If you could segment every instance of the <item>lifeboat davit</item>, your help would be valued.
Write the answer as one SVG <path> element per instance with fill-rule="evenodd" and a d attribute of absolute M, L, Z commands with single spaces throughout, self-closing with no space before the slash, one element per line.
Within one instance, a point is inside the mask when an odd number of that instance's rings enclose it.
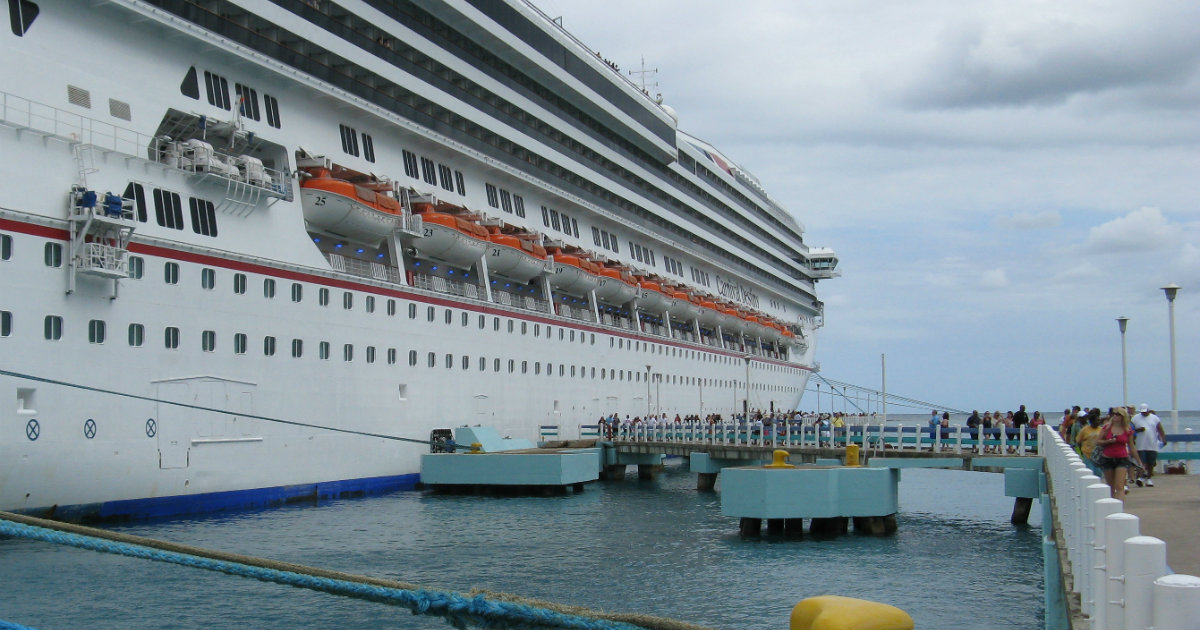
<path fill-rule="evenodd" d="M 488 237 L 489 243 L 486 253 L 486 260 L 489 273 L 495 273 L 518 281 L 526 284 L 546 269 L 546 249 L 536 242 L 537 236 L 524 231 L 505 233 L 498 227 L 490 227 Z"/>
<path fill-rule="evenodd" d="M 596 299 L 611 304 L 622 305 L 637 296 L 638 288 L 630 275 L 617 268 L 607 267 L 601 267 L 598 274 L 599 282 L 595 290 Z"/>
<path fill-rule="evenodd" d="M 415 203 L 413 209 L 422 221 L 421 235 L 413 242 L 421 256 L 434 258 L 461 267 L 469 267 L 481 258 L 489 244 L 488 231 L 467 218 L 456 214 L 463 209 L 447 204 L 441 204 L 435 209 L 431 203 Z"/>
<path fill-rule="evenodd" d="M 665 311 L 670 303 L 671 297 L 664 293 L 658 283 L 650 281 L 639 281 L 638 303 L 637 306 L 639 310 L 655 313 L 661 313 Z"/>
<path fill-rule="evenodd" d="M 551 285 L 561 291 L 577 295 L 585 295 L 597 287 L 600 281 L 598 265 L 578 255 L 565 252 L 555 247 L 551 253 L 551 274 L 549 278 Z"/>
<path fill-rule="evenodd" d="M 310 171 L 311 176 L 300 181 L 300 196 L 305 220 L 312 227 L 355 241 L 370 244 L 377 244 L 401 225 L 401 207 L 399 202 L 385 192 L 345 180 L 332 177 L 329 170 L 323 168 Z M 375 181 L 377 189 L 391 185 L 381 181 Z"/>

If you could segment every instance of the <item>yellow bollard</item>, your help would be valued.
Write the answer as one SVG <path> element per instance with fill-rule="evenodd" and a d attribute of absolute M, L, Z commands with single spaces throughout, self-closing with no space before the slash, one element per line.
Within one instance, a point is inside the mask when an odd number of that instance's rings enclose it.
<path fill-rule="evenodd" d="M 788 463 L 787 462 L 789 454 L 786 450 L 779 449 L 773 451 L 773 463 L 763 466 L 767 468 L 794 468 L 797 467 Z"/>
<path fill-rule="evenodd" d="M 893 606 L 872 601 L 832 595 L 825 595 L 804 599 L 793 608 L 790 618 L 790 630 L 911 630 L 915 627 L 912 617 L 902 610 Z"/>
<path fill-rule="evenodd" d="M 859 452 L 860 450 L 860 446 L 856 444 L 849 444 L 846 448 L 844 465 L 848 467 L 858 467 L 861 465 Z"/>
<path fill-rule="evenodd" d="M 471 451 L 470 449 L 469 454 L 478 454 L 482 453 L 482 444 L 478 442 L 474 442 L 470 444 Z"/>

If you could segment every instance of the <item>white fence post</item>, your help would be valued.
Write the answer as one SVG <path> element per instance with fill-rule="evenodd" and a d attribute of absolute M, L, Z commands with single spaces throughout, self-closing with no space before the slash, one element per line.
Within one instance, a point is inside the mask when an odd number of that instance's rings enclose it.
<path fill-rule="evenodd" d="M 1149 536 L 1135 536 L 1124 540 L 1125 588 L 1125 629 L 1130 630 L 1143 630 L 1152 628 L 1154 603 L 1153 596 L 1153 582 L 1167 573 L 1166 562 L 1166 544 L 1160 539 Z"/>
<path fill-rule="evenodd" d="M 1153 599 L 1154 603 L 1153 620 L 1153 627 L 1163 630 L 1169 629 L 1184 630 L 1200 630 L 1200 577 L 1188 575 L 1174 574 L 1158 578 L 1153 584 Z"/>
<path fill-rule="evenodd" d="M 1107 516 L 1122 512 L 1124 503 L 1120 500 L 1111 498 L 1103 498 L 1096 501 L 1093 505 L 1094 542 L 1093 549 L 1093 559 L 1091 577 L 1091 598 L 1093 602 L 1092 625 L 1091 630 L 1107 630 L 1106 612 L 1107 580 L 1108 573 L 1106 547 L 1106 532 L 1105 528 Z"/>
<path fill-rule="evenodd" d="M 1094 616 L 1096 597 L 1092 588 L 1092 581 L 1090 577 L 1090 571 L 1095 565 L 1096 523 L 1096 503 L 1109 497 L 1110 493 L 1109 487 L 1097 479 L 1097 483 L 1092 483 L 1085 488 L 1084 501 L 1084 535 L 1080 545 L 1081 550 L 1080 559 L 1081 570 L 1076 590 L 1081 594 L 1081 606 L 1083 614 L 1090 617 Z"/>
<path fill-rule="evenodd" d="M 1140 521 L 1137 516 L 1126 513 L 1118 513 L 1106 517 L 1105 530 L 1106 562 L 1108 569 L 1106 593 L 1106 610 L 1105 615 L 1107 627 L 1121 630 L 1125 629 L 1125 575 L 1124 540 L 1139 535 Z"/>

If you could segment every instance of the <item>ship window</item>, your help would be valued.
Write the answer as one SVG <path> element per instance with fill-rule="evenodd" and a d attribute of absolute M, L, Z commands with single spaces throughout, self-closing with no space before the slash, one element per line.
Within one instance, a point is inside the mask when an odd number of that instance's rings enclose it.
<path fill-rule="evenodd" d="M 601 246 L 602 243 L 599 229 L 595 227 L 592 227 L 593 242 L 597 246 Z M 605 247 L 607 248 L 608 239 L 606 234 L 603 241 Z"/>
<path fill-rule="evenodd" d="M 164 329 L 164 347 L 168 349 L 177 349 L 179 346 L 179 340 L 180 332 L 178 327 L 169 326 Z"/>
<path fill-rule="evenodd" d="M 46 243 L 44 249 L 44 262 L 47 267 L 53 267 L 57 268 L 62 266 L 63 248 L 60 243 Z"/>
<path fill-rule="evenodd" d="M 460 171 L 455 171 L 454 174 L 457 191 L 459 195 L 465 196 L 465 185 L 463 173 Z"/>
<path fill-rule="evenodd" d="M 365 309 L 367 313 L 373 313 L 375 310 L 376 298 L 373 296 L 367 296 L 365 300 Z"/>
<path fill-rule="evenodd" d="M 164 264 L 164 279 L 166 284 L 178 284 L 179 280 L 179 267 L 178 263 L 172 262 L 168 262 Z"/>
<path fill-rule="evenodd" d="M 421 164 L 422 178 L 425 182 L 433 185 L 437 184 L 435 169 L 435 163 L 427 157 L 421 157 L 420 160 Z"/>
<path fill-rule="evenodd" d="M 408 315 L 410 319 L 415 319 L 417 312 L 417 307 L 415 303 L 410 303 L 408 306 Z"/>
<path fill-rule="evenodd" d="M 513 334 L 514 330 L 514 324 L 513 320 L 509 319 L 507 323 L 508 332 Z"/>
<path fill-rule="evenodd" d="M 443 189 L 453 192 L 454 190 L 454 184 L 452 178 L 452 170 L 448 167 L 441 164 L 437 165 L 440 184 Z"/>
<path fill-rule="evenodd" d="M 104 320 L 96 320 L 94 319 L 89 321 L 88 336 L 89 342 L 95 344 L 100 344 L 104 343 L 106 335 L 106 324 Z"/>
<path fill-rule="evenodd" d="M 478 315 L 478 325 L 479 329 L 483 330 L 486 325 L 486 316 L 482 315 Z"/>
<path fill-rule="evenodd" d="M 12 313 L 9 311 L 0 311 L 0 337 L 7 337 L 11 336 L 12 328 Z"/>
<path fill-rule="evenodd" d="M 137 323 L 131 323 L 128 328 L 128 345 L 132 347 L 141 347 L 144 342 L 145 329 L 143 324 Z"/>
<path fill-rule="evenodd" d="M 485 186 L 488 205 L 495 208 L 499 208 L 498 195 L 497 187 L 492 184 L 488 183 Z"/>
<path fill-rule="evenodd" d="M 493 320 L 493 330 L 497 332 L 499 332 L 500 328 L 500 321 L 498 317 L 494 317 Z"/>
<path fill-rule="evenodd" d="M 235 86 L 235 92 L 238 98 L 239 111 L 241 115 L 256 121 L 260 120 L 260 113 L 256 90 L 238 83 Z"/>
<path fill-rule="evenodd" d="M 417 350 L 410 350 L 408 354 L 408 362 L 410 366 L 415 366 L 417 363 Z"/>
<path fill-rule="evenodd" d="M 266 118 L 269 125 L 275 128 L 280 128 L 281 124 L 278 107 L 278 100 L 271 96 L 264 94 L 264 107 L 266 111 Z"/>
<path fill-rule="evenodd" d="M 202 288 L 206 290 L 212 290 L 215 285 L 215 270 L 208 268 L 203 268 L 201 277 L 202 283 Z"/>
<path fill-rule="evenodd" d="M 320 341 L 318 347 L 318 356 L 320 360 L 328 360 L 330 356 L 331 348 L 329 341 Z"/>
<path fill-rule="evenodd" d="M 141 184 L 134 182 L 130 182 L 122 195 L 124 199 L 133 199 L 137 220 L 143 223 L 147 221 L 147 214 L 144 188 Z"/>
<path fill-rule="evenodd" d="M 518 217 L 525 218 L 525 211 L 524 202 L 522 196 L 513 194 L 515 213 Z"/>
<path fill-rule="evenodd" d="M 207 99 L 210 104 L 225 110 L 231 110 L 231 103 L 227 80 L 225 78 L 205 70 L 205 78 Z"/>
<path fill-rule="evenodd" d="M 547 207 L 543 206 L 542 205 L 541 209 L 544 227 L 550 227 L 549 211 Z"/>
<path fill-rule="evenodd" d="M 276 349 L 276 338 L 273 336 L 265 336 L 264 338 L 263 351 L 265 356 L 274 356 Z"/>
<path fill-rule="evenodd" d="M 539 362 L 535 362 L 534 365 L 534 374 L 536 375 L 540 375 L 541 373 L 541 363 Z"/>
<path fill-rule="evenodd" d="M 291 354 L 293 358 L 301 358 L 303 354 L 303 340 L 294 338 L 291 344 Z"/>
<path fill-rule="evenodd" d="M 342 147 L 344 152 L 348 154 L 356 157 L 360 155 L 357 135 L 357 131 L 353 128 L 345 125 L 339 125 Z"/>
<path fill-rule="evenodd" d="M 243 333 L 236 333 L 234 336 L 234 352 L 237 354 L 245 354 L 247 351 L 248 336 Z"/>
<path fill-rule="evenodd" d="M 216 340 L 215 339 L 215 331 L 211 330 L 202 331 L 202 351 L 207 352 L 211 352 L 215 351 Z"/>
<path fill-rule="evenodd" d="M 432 322 L 435 320 L 435 307 L 431 306 L 427 306 L 427 321 Z"/>
<path fill-rule="evenodd" d="M 353 306 L 353 293 L 346 291 L 343 295 L 343 308 L 346 310 L 352 310 Z"/>
<path fill-rule="evenodd" d="M 12 236 L 5 234 L 0 234 L 0 260 L 10 260 L 12 256 Z"/>
<path fill-rule="evenodd" d="M 521 362 L 521 373 L 525 375 L 528 371 L 528 361 L 527 360 Z"/>
<path fill-rule="evenodd" d="M 419 174 L 416 155 L 408 150 L 403 150 L 402 154 L 405 172 L 408 177 L 414 178 L 418 178 Z"/>
<path fill-rule="evenodd" d="M 192 223 L 193 232 L 199 234 L 213 237 L 217 236 L 217 229 L 215 212 L 215 208 L 213 202 L 207 200 L 191 197 L 189 201 Z"/>
<path fill-rule="evenodd" d="M 461 360 L 461 370 L 469 370 L 469 355 L 462 355 Z"/>
<path fill-rule="evenodd" d="M 241 273 L 235 273 L 233 285 L 235 294 L 245 294 L 247 289 L 247 278 L 245 274 Z"/>
<path fill-rule="evenodd" d="M 184 226 L 180 194 L 160 189 L 154 189 L 153 196 L 156 213 L 156 221 L 161 226 L 173 229 L 182 230 Z"/>
<path fill-rule="evenodd" d="M 436 367 L 436 352 L 428 352 L 427 357 L 427 363 L 428 367 L 432 368 Z"/>
<path fill-rule="evenodd" d="M 452 323 L 453 315 L 452 311 L 449 309 L 445 309 L 444 314 L 444 324 L 449 325 Z"/>
<path fill-rule="evenodd" d="M 318 294 L 318 301 L 320 306 L 328 306 L 330 301 L 330 292 L 328 288 L 320 288 Z"/>
<path fill-rule="evenodd" d="M 38 15 L 39 11 L 38 5 L 28 0 L 9 0 L 11 26 L 14 35 L 21 36 L 29 30 L 29 28 Z"/>
<path fill-rule="evenodd" d="M 461 325 L 464 327 L 468 326 L 469 322 L 469 314 L 464 311 L 461 315 Z"/>
<path fill-rule="evenodd" d="M 365 358 L 366 358 L 366 362 L 370 364 L 376 362 L 376 348 L 373 346 L 367 346 Z"/>
<path fill-rule="evenodd" d="M 501 369 L 501 360 L 498 358 L 494 358 L 493 363 L 493 371 L 498 373 Z"/>
<path fill-rule="evenodd" d="M 303 297 L 303 285 L 299 283 L 293 283 L 291 289 L 291 298 L 293 302 L 301 302 Z"/>
<path fill-rule="evenodd" d="M 188 69 L 183 80 L 180 85 L 180 90 L 183 95 L 198 100 L 199 98 L 199 91 L 197 71 L 194 65 Z"/>
<path fill-rule="evenodd" d="M 521 334 L 526 336 L 527 332 L 527 322 L 522 322 L 521 325 Z"/>
<path fill-rule="evenodd" d="M 369 162 L 375 162 L 375 156 L 372 137 L 368 134 L 364 132 L 362 136 L 363 157 Z"/>
<path fill-rule="evenodd" d="M 394 348 L 389 348 L 387 352 L 387 362 L 389 365 L 393 365 L 397 363 L 397 350 Z"/>
<path fill-rule="evenodd" d="M 568 235 L 572 235 L 571 220 L 569 216 L 565 213 L 561 213 L 562 231 L 568 234 Z"/>
<path fill-rule="evenodd" d="M 397 302 L 393 299 L 388 299 L 387 304 L 387 314 L 390 316 L 395 316 L 397 311 Z"/>
<path fill-rule="evenodd" d="M 507 367 L 508 369 L 508 373 L 513 373 L 515 368 L 515 361 L 509 358 Z"/>
<path fill-rule="evenodd" d="M 453 360 L 453 355 L 450 353 L 445 353 L 445 369 L 452 369 L 454 361 Z"/>
<path fill-rule="evenodd" d="M 540 324 L 535 324 L 533 328 L 534 330 L 534 336 L 539 338 L 540 334 Z"/>
<path fill-rule="evenodd" d="M 561 231 L 562 229 L 560 223 L 559 215 L 557 211 L 551 209 L 549 211 L 550 215 L 551 225 L 553 229 Z"/>
<path fill-rule="evenodd" d="M 274 299 L 276 292 L 276 283 L 274 279 L 268 278 L 264 279 L 263 288 L 264 297 L 268 299 Z"/>
<path fill-rule="evenodd" d="M 508 214 L 513 212 L 510 192 L 502 189 L 500 192 L 501 209 Z"/>

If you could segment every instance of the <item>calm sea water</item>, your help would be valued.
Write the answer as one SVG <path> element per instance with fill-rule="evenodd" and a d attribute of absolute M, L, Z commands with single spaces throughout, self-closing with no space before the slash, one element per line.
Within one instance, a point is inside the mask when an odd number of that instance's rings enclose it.
<path fill-rule="evenodd" d="M 892 603 L 913 615 L 919 628 L 1033 628 L 1043 624 L 1039 509 L 1025 528 L 1009 525 L 1013 499 L 1004 497 L 1002 474 L 907 469 L 902 475 L 899 532 L 885 539 L 850 535 L 831 540 L 743 540 L 737 534 L 738 520 L 720 515 L 720 494 L 696 492 L 694 475 L 676 461 L 654 482 L 638 481 L 632 467 L 624 482 L 590 483 L 582 494 L 550 498 L 488 498 L 411 492 L 311 505 L 121 526 L 123 532 L 459 591 L 477 587 L 602 609 L 650 613 L 722 628 L 785 628 L 792 605 L 817 594 L 838 594 Z M 9 538 L 0 542 L 0 619 L 42 628 L 446 628 L 439 618 L 414 617 L 406 610 L 191 569 Z"/>
<path fill-rule="evenodd" d="M 905 470 L 900 487 L 899 532 L 881 539 L 850 535 L 831 540 L 742 540 L 737 534 L 737 520 L 720 515 L 720 494 L 695 492 L 695 477 L 674 461 L 656 482 L 639 482 L 633 472 L 622 482 L 589 484 L 582 494 L 551 498 L 482 498 L 409 492 L 359 499 L 121 526 L 128 533 L 459 591 L 477 587 L 601 609 L 650 613 L 722 628 L 785 628 L 791 607 L 802 598 L 820 594 L 839 594 L 892 603 L 913 615 L 919 628 L 1029 628 L 1042 626 L 1042 566 L 1040 550 L 1040 509 L 1034 509 L 1029 527 L 1009 525 L 1013 499 L 1004 497 L 1002 475 L 959 471 Z M 22 540 L 0 539 L 0 619 L 41 628 L 420 628 L 447 627 L 439 618 L 413 617 L 405 610 L 195 570 Z M 1181 425 L 1200 432 L 1200 411 L 1181 412 Z"/>

